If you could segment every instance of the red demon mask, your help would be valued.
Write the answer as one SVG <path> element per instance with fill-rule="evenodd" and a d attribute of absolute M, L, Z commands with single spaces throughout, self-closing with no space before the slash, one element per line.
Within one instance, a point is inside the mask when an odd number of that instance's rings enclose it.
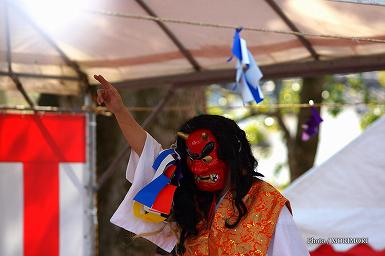
<path fill-rule="evenodd" d="M 226 163 L 218 158 L 218 144 L 216 139 L 210 130 L 200 129 L 189 134 L 186 140 L 187 152 L 188 155 L 187 164 L 193 174 L 194 174 L 195 182 L 198 188 L 203 191 L 208 191 L 212 192 L 224 189 L 227 180 L 228 172 L 228 167 Z"/>

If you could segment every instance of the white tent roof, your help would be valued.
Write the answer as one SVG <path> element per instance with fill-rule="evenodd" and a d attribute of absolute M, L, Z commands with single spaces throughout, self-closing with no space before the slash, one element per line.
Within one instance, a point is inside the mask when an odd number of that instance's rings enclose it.
<path fill-rule="evenodd" d="M 295 220 L 303 234 L 305 241 L 309 238 L 351 237 L 356 238 L 368 238 L 370 246 L 377 250 L 385 249 L 385 223 L 384 219 L 385 213 L 385 117 L 383 117 L 372 125 L 361 135 L 343 149 L 321 165 L 311 169 L 287 188 L 284 193 L 290 201 L 292 206 Z M 351 248 L 355 244 L 332 244 L 336 251 L 344 251 Z M 314 250 L 318 245 L 309 244 L 309 249 Z"/>
<path fill-rule="evenodd" d="M 59 1 L 36 1 L 19 0 L 15 1 L 0 1 L 0 12 L 4 13 L 6 3 L 8 2 L 9 29 L 10 33 L 6 33 L 6 22 L 0 22 L 0 89 L 16 90 L 9 76 L 6 39 L 11 38 L 10 53 L 13 71 L 20 79 L 27 91 L 42 91 L 61 94 L 79 94 L 80 90 L 77 80 L 84 73 L 93 84 L 92 74 L 102 74 L 121 87 L 127 88 L 149 86 L 161 86 L 166 84 L 187 85 L 206 84 L 232 81 L 234 77 L 234 63 L 225 62 L 229 56 L 234 30 L 229 29 L 133 19 L 126 17 L 131 15 L 169 18 L 183 22 L 188 21 L 286 31 L 297 31 L 309 34 L 319 34 L 385 40 L 385 7 L 321 0 L 243 0 L 239 1 L 223 0 L 206 1 L 202 0 L 189 1 L 185 0 L 137 0 L 133 1 L 111 0 L 97 0 L 61 1 L 75 4 L 69 9 L 64 9 L 57 13 L 52 10 L 50 17 L 45 19 L 42 10 L 47 6 L 39 6 L 38 2 L 55 3 Z M 357 72 L 385 69 L 385 43 L 286 34 L 269 32 L 243 31 L 242 36 L 248 41 L 248 46 L 262 69 L 266 78 L 272 78 L 331 73 Z M 97 14 L 86 11 L 76 11 L 76 7 L 111 13 Z M 38 9 L 34 16 L 27 14 L 31 6 Z"/>

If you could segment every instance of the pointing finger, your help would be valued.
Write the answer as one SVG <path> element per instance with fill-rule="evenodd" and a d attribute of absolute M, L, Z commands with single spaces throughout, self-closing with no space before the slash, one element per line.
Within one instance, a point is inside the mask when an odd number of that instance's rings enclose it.
<path fill-rule="evenodd" d="M 100 75 L 94 75 L 94 78 L 99 82 L 102 87 L 105 87 L 104 81 L 102 80 L 102 76 Z"/>
<path fill-rule="evenodd" d="M 94 75 L 94 78 L 106 89 L 111 89 L 113 88 L 111 84 L 101 75 Z"/>

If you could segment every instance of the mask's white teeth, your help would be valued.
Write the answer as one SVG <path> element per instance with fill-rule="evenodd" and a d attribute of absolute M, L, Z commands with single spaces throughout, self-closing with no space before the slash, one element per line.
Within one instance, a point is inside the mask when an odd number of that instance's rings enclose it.
<path fill-rule="evenodd" d="M 216 174 L 212 174 L 211 173 L 210 178 L 212 182 L 216 182 L 218 179 L 218 175 Z"/>
<path fill-rule="evenodd" d="M 197 182 L 201 182 L 201 181 L 214 183 L 219 179 L 218 174 L 211 174 L 208 176 L 195 176 L 195 181 Z"/>

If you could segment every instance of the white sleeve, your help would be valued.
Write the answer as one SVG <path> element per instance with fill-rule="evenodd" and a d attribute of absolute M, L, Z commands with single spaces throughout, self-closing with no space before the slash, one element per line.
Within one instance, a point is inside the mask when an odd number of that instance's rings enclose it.
<path fill-rule="evenodd" d="M 162 149 L 160 144 L 147 132 L 147 135 L 144 147 L 142 153 L 140 157 L 138 155 L 135 151 L 131 150 L 130 156 L 126 171 L 126 178 L 130 183 L 134 183 L 135 174 L 137 173 L 141 174 L 139 176 L 147 181 L 146 184 L 151 181 L 154 174 L 152 167 L 153 162 L 158 155 Z"/>
<path fill-rule="evenodd" d="M 146 185 L 151 181 L 155 173 L 152 167 L 154 161 L 162 149 L 160 144 L 149 134 L 147 132 L 147 137 L 141 156 L 139 156 L 132 150 L 126 172 L 126 179 L 132 183 L 130 188 L 122 202 L 111 218 L 110 221 L 114 224 L 138 235 L 154 232 L 162 229 L 162 231 L 150 236 L 142 236 L 157 245 L 163 249 L 169 252 L 173 249 L 177 242 L 177 238 L 171 229 L 171 223 L 157 223 L 147 222 L 135 216 L 132 209 L 133 201 L 133 197 Z"/>
<path fill-rule="evenodd" d="M 267 256 L 309 256 L 309 252 L 299 231 L 295 223 L 291 214 L 285 205 L 282 209 L 277 222 L 274 233 L 269 245 Z"/>

